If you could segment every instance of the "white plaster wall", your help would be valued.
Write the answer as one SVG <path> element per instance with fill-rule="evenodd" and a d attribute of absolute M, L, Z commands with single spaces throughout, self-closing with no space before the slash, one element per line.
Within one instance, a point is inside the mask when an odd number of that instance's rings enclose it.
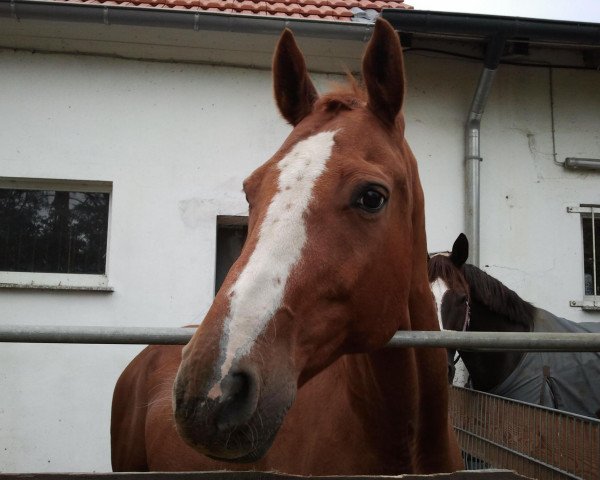
<path fill-rule="evenodd" d="M 500 65 L 482 121 L 481 138 L 481 267 L 536 305 L 575 321 L 600 321 L 600 313 L 587 313 L 569 306 L 569 300 L 581 300 L 583 296 L 583 261 L 580 216 L 567 212 L 565 208 L 583 203 L 600 204 L 600 173 L 568 171 L 554 163 L 550 90 L 550 71 L 546 68 L 519 67 Z M 407 60 L 408 93 L 406 113 L 408 138 L 420 165 L 421 178 L 425 192 L 428 245 L 430 251 L 449 250 L 457 235 L 464 230 L 464 198 L 463 153 L 464 123 L 481 70 L 481 65 L 468 61 L 444 58 L 434 59 L 409 53 Z M 600 72 L 556 69 L 552 73 L 556 157 L 561 163 L 567 156 L 600 158 Z"/>
<path fill-rule="evenodd" d="M 10 324 L 116 325 L 123 326 L 179 326 L 200 321 L 213 298 L 216 214 L 246 214 L 246 204 L 241 189 L 242 180 L 276 150 L 289 129 L 275 114 L 268 72 L 160 63 L 147 63 L 81 56 L 28 54 L 3 51 L 0 55 L 0 171 L 2 176 L 108 180 L 113 182 L 108 275 L 114 294 L 0 290 L 0 322 Z M 115 380 L 139 347 L 11 345 L 0 345 L 0 471 L 110 471 L 109 436 L 110 401 Z"/>
<path fill-rule="evenodd" d="M 502 66 L 484 116 L 482 136 L 483 163 L 481 181 L 482 196 L 481 263 L 491 275 L 499 278 L 534 304 L 561 316 L 579 321 L 600 321 L 600 313 L 587 313 L 569 306 L 569 300 L 581 300 L 583 296 L 583 264 L 581 224 L 579 214 L 567 213 L 567 206 L 577 206 L 581 203 L 600 204 L 600 173 L 585 173 L 569 171 L 554 163 L 553 152 L 549 71 L 545 69 Z M 600 158 L 600 72 L 555 70 L 553 74 L 555 140 L 557 160 L 561 162 L 568 156 Z"/>
<path fill-rule="evenodd" d="M 429 252 L 450 250 L 455 239 L 464 229 L 464 203 L 463 152 L 464 124 L 481 67 L 473 62 L 464 62 L 444 57 L 435 59 L 415 53 L 407 53 L 406 58 L 406 77 L 408 91 L 405 98 L 406 136 L 419 164 L 419 171 L 425 195 L 427 237 Z"/>
<path fill-rule="evenodd" d="M 274 152 L 289 130 L 274 110 L 268 72 L 217 67 L 130 61 L 76 55 L 45 55 L 0 50 L 0 176 L 105 180 L 113 182 L 108 275 L 114 294 L 0 290 L 0 319 L 1 323 L 38 324 L 145 326 L 177 326 L 200 321 L 213 296 L 216 214 L 245 214 L 246 208 L 241 189 L 242 179 Z M 568 307 L 568 301 L 582 296 L 580 218 L 565 211 L 566 204 L 600 203 L 599 175 L 565 173 L 552 159 L 548 70 L 501 67 L 484 117 L 482 135 L 482 261 L 492 273 L 538 305 L 576 320 L 599 318 Z M 0 346 L 0 471 L 106 471 L 110 469 L 109 434 L 110 400 L 116 377 L 140 347 L 11 345 Z M 406 105 L 407 135 L 418 159 L 427 201 L 427 225 L 430 251 L 448 249 L 463 227 L 463 123 L 481 68 L 477 63 L 408 54 L 407 65 L 409 88 Z M 600 156 L 598 73 L 560 71 L 554 74 L 556 145 L 561 161 L 565 155 Z M 329 79 L 319 75 L 317 83 L 324 86 Z"/>
<path fill-rule="evenodd" d="M 600 76 L 599 72 L 540 68 L 523 68 L 500 65 L 482 121 L 481 144 L 483 160 L 481 167 L 481 267 L 537 306 L 574 321 L 600 321 L 600 312 L 589 313 L 569 306 L 569 300 L 581 300 L 583 296 L 583 260 L 580 215 L 566 212 L 567 207 L 582 204 L 600 204 L 600 173 L 570 172 L 554 162 L 552 134 L 552 116 L 554 119 L 556 160 L 562 162 L 567 157 L 600 158 Z M 449 250 L 457 235 L 464 230 L 464 198 L 463 155 L 464 122 L 482 67 L 469 61 L 442 58 L 432 61 L 422 56 L 409 54 L 407 64 L 409 88 L 406 113 L 408 138 L 418 159 L 426 200 L 426 219 L 429 251 Z M 456 366 L 455 384 L 463 387 L 469 376 L 461 360 Z"/>

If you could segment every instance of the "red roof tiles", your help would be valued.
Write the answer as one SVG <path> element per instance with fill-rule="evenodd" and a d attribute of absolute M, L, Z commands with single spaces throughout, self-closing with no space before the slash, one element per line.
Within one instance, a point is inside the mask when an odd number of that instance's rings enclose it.
<path fill-rule="evenodd" d="M 412 7 L 405 4 L 403 0 L 392 1 L 372 0 L 53 0 L 59 3 L 100 4 L 110 6 L 133 6 L 178 9 L 236 14 L 273 16 L 338 21 L 352 21 L 355 14 L 351 9 L 357 7 L 363 10 L 373 9 L 379 12 L 384 8 L 412 9 Z"/>

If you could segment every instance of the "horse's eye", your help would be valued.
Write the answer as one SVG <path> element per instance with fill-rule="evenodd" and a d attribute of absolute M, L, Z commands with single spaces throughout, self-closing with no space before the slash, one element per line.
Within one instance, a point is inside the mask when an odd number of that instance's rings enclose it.
<path fill-rule="evenodd" d="M 356 203 L 358 207 L 366 211 L 371 213 L 379 211 L 385 204 L 387 200 L 385 196 L 381 192 L 374 188 L 367 188 L 359 197 Z"/>

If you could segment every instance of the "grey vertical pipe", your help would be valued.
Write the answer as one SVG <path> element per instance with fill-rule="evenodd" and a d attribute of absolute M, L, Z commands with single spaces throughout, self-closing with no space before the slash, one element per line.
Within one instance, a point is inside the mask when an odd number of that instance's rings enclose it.
<path fill-rule="evenodd" d="M 469 240 L 469 263 L 479 267 L 480 261 L 480 170 L 482 159 L 480 145 L 480 127 L 484 109 L 488 99 L 505 42 L 504 38 L 498 36 L 492 38 L 488 45 L 483 69 L 472 102 L 469 112 L 466 125 L 465 150 L 465 226 L 466 234 Z"/>
<path fill-rule="evenodd" d="M 469 241 L 469 263 L 479 267 L 480 261 L 480 169 L 482 159 L 480 148 L 480 130 L 481 120 L 494 78 L 497 69 L 483 68 L 468 116 L 466 128 L 465 167 L 466 188 L 465 197 L 465 224 L 466 234 Z"/>

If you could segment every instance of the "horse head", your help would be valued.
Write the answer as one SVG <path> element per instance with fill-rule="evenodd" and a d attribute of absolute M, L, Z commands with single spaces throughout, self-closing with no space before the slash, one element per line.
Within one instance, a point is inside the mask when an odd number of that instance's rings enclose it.
<path fill-rule="evenodd" d="M 468 256 L 468 241 L 466 236 L 461 233 L 454 242 L 451 252 L 437 253 L 428 258 L 428 275 L 430 286 L 436 305 L 439 325 L 442 330 L 449 330 L 462 331 L 468 329 L 470 296 L 468 284 L 462 272 L 462 268 Z"/>
<path fill-rule="evenodd" d="M 469 328 L 470 312 L 470 297 L 469 286 L 462 272 L 462 268 L 468 257 L 468 239 L 462 232 L 454 242 L 451 252 L 437 253 L 428 258 L 428 276 L 432 293 L 435 301 L 440 329 L 445 330 L 465 331 Z M 448 379 L 451 384 L 455 375 L 454 362 L 455 350 L 448 349 Z"/>
<path fill-rule="evenodd" d="M 308 75 L 305 61 L 289 29 L 279 39 L 273 63 L 275 100 L 281 113 L 294 129 L 274 156 L 245 179 L 244 189 L 249 205 L 248 237 L 238 260 L 231 268 L 207 315 L 184 350 L 174 388 L 173 405 L 177 427 L 181 437 L 198 451 L 214 458 L 243 462 L 255 461 L 266 453 L 295 397 L 297 389 L 345 353 L 368 352 L 383 347 L 398 329 L 435 328 L 433 309 L 421 313 L 430 300 L 427 282 L 423 200 L 415 160 L 404 138 L 404 121 L 400 112 L 405 91 L 402 53 L 397 33 L 384 21 L 378 20 L 363 60 L 363 75 L 366 91 L 353 84 L 320 97 Z"/>

